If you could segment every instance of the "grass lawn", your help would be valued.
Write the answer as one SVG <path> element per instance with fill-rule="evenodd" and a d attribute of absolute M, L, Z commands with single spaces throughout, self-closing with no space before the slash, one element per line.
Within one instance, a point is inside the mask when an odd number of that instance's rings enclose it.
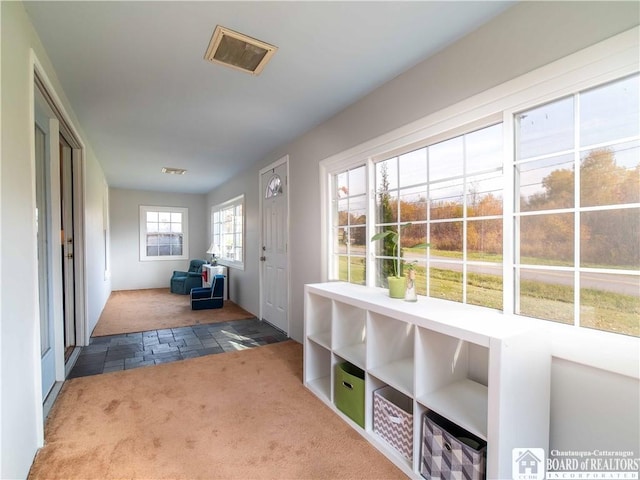
<path fill-rule="evenodd" d="M 640 336 L 640 297 L 618 294 L 596 289 L 582 289 L 580 320 L 581 326 L 635 336 Z M 574 288 L 567 286 L 536 281 L 522 281 L 520 285 L 520 314 L 567 324 L 573 324 L 574 310 Z M 503 292 L 502 277 L 496 275 L 469 273 L 467 277 L 467 303 L 503 310 Z M 431 268 L 430 273 L 430 296 L 459 302 L 463 300 L 462 273 L 450 270 Z M 353 258 L 351 266 L 352 283 L 365 283 L 365 264 L 362 258 Z M 427 295 L 427 281 L 425 268 L 418 266 L 416 270 L 416 290 L 419 295 Z M 340 280 L 347 280 L 347 264 L 345 256 L 340 258 Z"/>

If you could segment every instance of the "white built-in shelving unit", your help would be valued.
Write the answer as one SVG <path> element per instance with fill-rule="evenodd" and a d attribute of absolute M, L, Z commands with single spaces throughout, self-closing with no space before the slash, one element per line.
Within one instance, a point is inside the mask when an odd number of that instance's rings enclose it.
<path fill-rule="evenodd" d="M 487 479 L 512 478 L 512 449 L 517 448 L 548 448 L 550 397 L 550 345 L 537 321 L 484 308 L 424 297 L 413 303 L 389 298 L 386 290 L 338 282 L 305 285 L 304 385 L 412 478 L 420 478 L 422 415 L 431 410 L 487 441 Z M 413 459 L 407 460 L 373 431 L 373 391 L 384 386 L 390 386 L 412 399 L 414 423 Z M 365 370 L 365 429 L 359 426 L 337 409 L 334 403 L 333 380 L 335 365 L 347 361 Z"/>

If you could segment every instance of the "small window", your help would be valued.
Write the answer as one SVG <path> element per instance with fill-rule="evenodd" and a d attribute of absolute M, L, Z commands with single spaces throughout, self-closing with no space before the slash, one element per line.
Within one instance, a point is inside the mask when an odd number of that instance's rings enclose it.
<path fill-rule="evenodd" d="M 333 244 L 333 267 L 338 279 L 358 284 L 366 284 L 366 250 L 367 246 L 366 229 L 367 216 L 366 173 L 366 166 L 362 165 L 334 175 L 333 180 L 332 198 L 333 224 L 332 240 Z"/>
<path fill-rule="evenodd" d="M 188 208 L 175 207 L 140 206 L 140 261 L 165 260 L 180 260 L 189 258 L 188 245 Z"/>
<path fill-rule="evenodd" d="M 218 262 L 224 265 L 241 269 L 244 269 L 244 194 L 222 204 L 212 207 L 211 212 L 211 242 L 216 248 Z"/>

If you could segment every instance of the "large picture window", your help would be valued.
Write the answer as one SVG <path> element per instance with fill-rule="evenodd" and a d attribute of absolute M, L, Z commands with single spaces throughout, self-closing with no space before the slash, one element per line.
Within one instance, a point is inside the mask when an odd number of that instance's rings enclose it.
<path fill-rule="evenodd" d="M 587 90 L 516 114 L 515 198 L 516 256 L 514 264 L 516 283 L 516 313 L 559 322 L 634 335 L 640 335 L 640 210 L 640 148 L 639 83 L 636 75 Z"/>
<path fill-rule="evenodd" d="M 222 204 L 212 207 L 211 212 L 211 242 L 218 253 L 216 255 L 219 262 L 225 265 L 243 269 L 244 267 L 244 194 Z"/>
<path fill-rule="evenodd" d="M 323 187 L 327 207 L 328 254 L 327 278 L 385 288 L 395 263 L 415 265 L 417 294 L 502 310 L 509 313 L 575 326 L 640 337 L 640 83 L 636 58 L 621 59 L 618 67 L 608 64 L 610 57 L 601 57 L 608 74 L 589 57 L 580 71 L 557 67 L 558 75 L 517 82 L 493 92 L 458 104 L 424 119 L 419 128 L 411 125 L 375 139 L 321 162 L 321 171 L 328 175 Z M 372 242 L 372 236 L 388 229 L 397 233 L 399 248 L 395 252 L 388 237 Z"/>
<path fill-rule="evenodd" d="M 188 259 L 188 209 L 176 207 L 144 206 L 140 206 L 140 257 L 141 261 L 164 260 L 173 260 Z"/>
<path fill-rule="evenodd" d="M 376 245 L 376 286 L 386 286 L 386 279 L 393 271 L 395 262 L 413 264 L 416 271 L 416 292 L 419 294 L 502 309 L 502 219 L 503 207 L 502 194 L 503 182 L 502 175 L 503 141 L 502 124 L 496 124 L 461 135 L 375 163 L 376 192 L 375 215 L 375 232 L 389 229 L 399 233 L 398 258 L 394 258 L 394 251 L 390 242 L 384 241 Z M 428 252 L 425 243 L 430 245 Z"/>

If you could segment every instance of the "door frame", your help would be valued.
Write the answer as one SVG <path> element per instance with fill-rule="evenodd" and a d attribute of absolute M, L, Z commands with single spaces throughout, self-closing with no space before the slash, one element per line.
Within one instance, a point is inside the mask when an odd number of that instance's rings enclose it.
<path fill-rule="evenodd" d="M 259 237 L 258 254 L 259 274 L 259 309 L 260 321 L 264 318 L 263 314 L 264 286 L 264 262 L 259 260 L 262 255 L 262 246 L 264 243 L 264 232 L 263 203 L 265 186 L 262 180 L 264 174 L 284 164 L 286 165 L 286 186 L 287 190 L 286 201 L 286 241 L 287 247 L 286 251 L 287 265 L 286 287 L 287 301 L 287 335 L 291 334 L 291 264 L 290 259 L 291 255 L 290 230 L 290 189 L 291 185 L 289 167 L 289 155 L 285 155 L 269 165 L 259 170 L 259 176 L 258 180 L 259 188 Z"/>
<path fill-rule="evenodd" d="M 57 119 L 52 115 L 41 94 L 38 90 L 36 94 L 34 134 L 36 130 L 41 130 L 43 137 L 43 144 L 42 159 L 36 151 L 34 174 L 35 196 L 35 204 L 38 210 L 38 217 L 43 217 L 43 222 L 38 218 L 37 239 L 38 256 L 37 263 L 39 325 L 42 333 L 42 317 L 46 315 L 49 347 L 48 351 L 41 355 L 42 387 L 43 402 L 54 387 L 57 380 L 56 346 L 59 340 L 57 333 L 56 323 L 59 317 L 59 292 L 53 280 L 59 273 L 59 259 L 57 237 L 54 227 L 59 221 L 59 199 L 57 190 L 50 180 L 51 176 L 56 173 L 59 162 L 57 146 L 59 127 Z M 38 177 L 40 177 L 43 198 L 38 202 Z M 51 369 L 46 368 L 43 364 L 45 356 L 49 357 Z M 44 380 L 50 378 L 52 382 L 45 385 Z"/>
<path fill-rule="evenodd" d="M 59 142 L 59 135 L 62 135 L 71 147 L 72 161 L 76 170 L 73 180 L 74 185 L 74 208 L 77 213 L 74 217 L 74 227 L 77 249 L 74 255 L 77 288 L 75 301 L 76 315 L 76 346 L 88 345 L 87 306 L 86 260 L 85 225 L 84 219 L 85 205 L 85 147 L 78 132 L 66 111 L 53 85 L 33 50 L 30 51 L 31 68 L 29 73 L 30 95 L 30 124 L 35 125 L 35 110 L 37 104 L 49 119 L 58 126 L 58 131 L 50 136 L 55 139 L 56 149 Z M 53 247 L 56 253 L 52 258 L 51 269 L 54 298 L 50 300 L 54 317 L 54 349 L 56 382 L 64 381 L 68 372 L 65 365 L 64 352 L 64 330 L 62 296 L 62 269 L 58 243 Z M 53 238 L 60 238 L 61 220 L 58 215 L 52 215 L 50 227 Z M 53 198 L 59 198 L 60 190 L 59 182 L 52 182 L 51 187 Z M 31 149 L 31 166 L 35 166 L 35 148 Z M 40 338 L 39 318 L 36 318 L 36 336 Z M 37 291 L 34 297 L 37 301 L 36 311 L 39 312 L 39 302 Z M 32 188 L 35 188 L 35 170 L 33 170 Z M 38 404 L 41 404 L 42 392 L 38 391 L 39 399 Z M 32 253 L 37 262 L 37 250 Z M 34 145 L 35 138 L 31 138 L 31 144 Z M 39 369 L 37 375 L 42 376 Z M 70 360 L 78 357 L 73 355 Z M 35 200 L 35 190 L 32 191 Z"/>
<path fill-rule="evenodd" d="M 75 192 L 75 165 L 73 149 L 67 140 L 64 135 L 60 134 L 59 143 L 59 147 L 60 153 L 58 175 L 62 178 L 61 201 L 59 204 L 62 208 L 62 227 L 66 226 L 67 216 L 70 215 L 73 220 L 72 225 L 72 237 L 73 241 L 71 249 L 73 268 L 72 275 L 67 274 L 64 256 L 68 250 L 67 241 L 69 231 L 64 231 L 63 247 L 59 249 L 61 255 L 63 255 L 62 261 L 63 267 L 62 271 L 63 275 L 64 295 L 64 341 L 65 356 L 66 358 L 67 342 L 68 337 L 73 339 L 72 346 L 77 344 L 76 338 L 78 333 L 78 328 L 76 320 L 76 287 L 75 289 L 76 276 L 75 271 L 76 267 L 74 259 L 75 255 L 75 245 L 76 237 L 75 232 L 76 228 L 75 221 L 77 214 L 75 207 L 75 198 L 73 198 L 73 192 Z M 65 198 L 65 194 L 70 190 L 72 192 L 70 211 L 68 209 L 69 198 Z M 73 291 L 72 302 L 67 301 L 70 286 Z M 70 312 L 73 318 L 71 323 L 69 317 Z M 71 185 L 70 187 L 64 184 L 70 181 Z M 68 162 L 69 170 L 64 166 Z M 67 179 L 67 172 L 69 176 Z"/>

